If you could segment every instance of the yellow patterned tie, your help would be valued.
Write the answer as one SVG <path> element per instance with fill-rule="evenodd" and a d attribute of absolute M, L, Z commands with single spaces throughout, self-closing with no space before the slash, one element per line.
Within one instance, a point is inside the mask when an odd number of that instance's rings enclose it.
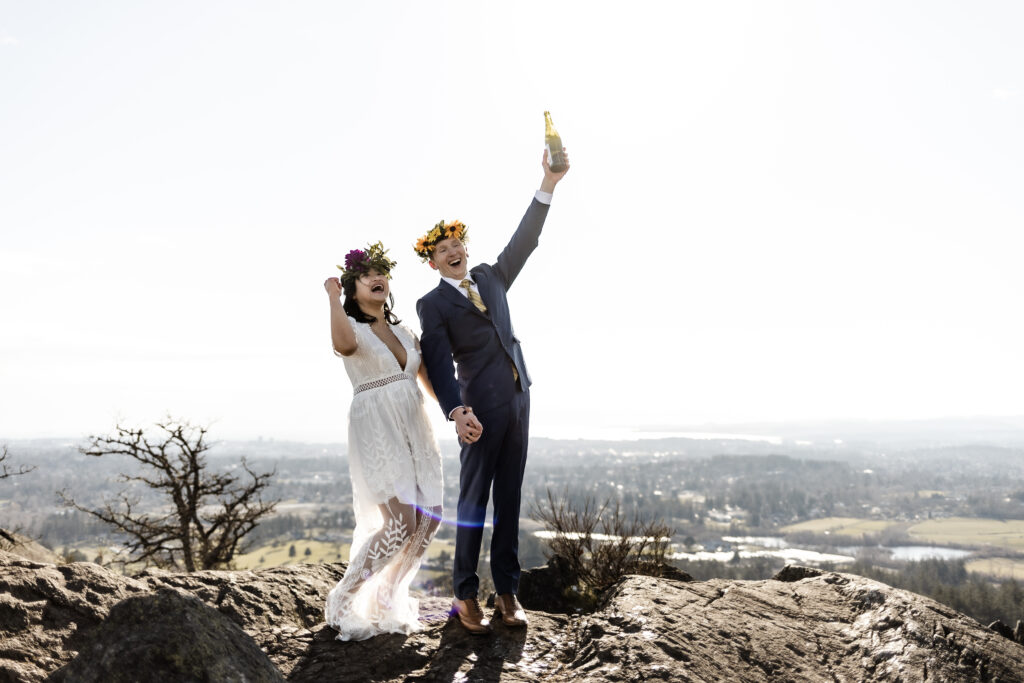
<path fill-rule="evenodd" d="M 472 289 L 472 283 L 469 279 L 465 279 L 460 282 L 460 287 L 465 289 L 467 292 L 469 300 L 480 312 L 485 313 L 487 312 L 487 308 L 479 294 Z M 512 369 L 514 381 L 518 381 L 519 376 L 514 364 L 512 364 Z"/>
<path fill-rule="evenodd" d="M 480 312 L 485 313 L 487 312 L 487 308 L 479 294 L 471 288 L 472 283 L 469 279 L 465 279 L 460 283 L 460 287 L 465 289 L 467 291 L 469 300 Z"/>

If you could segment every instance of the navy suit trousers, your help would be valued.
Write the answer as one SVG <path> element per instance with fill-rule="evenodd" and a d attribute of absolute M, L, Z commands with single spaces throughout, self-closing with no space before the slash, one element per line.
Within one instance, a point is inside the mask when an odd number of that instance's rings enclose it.
<path fill-rule="evenodd" d="M 527 456 L 530 406 L 529 390 L 516 392 L 511 402 L 476 415 L 483 426 L 482 438 L 474 444 L 463 444 L 461 452 L 460 493 L 457 511 L 458 522 L 453 575 L 454 593 L 459 600 L 477 596 L 479 585 L 477 569 L 489 495 L 493 488 L 493 529 L 490 552 L 491 571 L 496 593 L 517 593 L 520 575 L 518 552 L 520 505 L 522 484 Z"/>

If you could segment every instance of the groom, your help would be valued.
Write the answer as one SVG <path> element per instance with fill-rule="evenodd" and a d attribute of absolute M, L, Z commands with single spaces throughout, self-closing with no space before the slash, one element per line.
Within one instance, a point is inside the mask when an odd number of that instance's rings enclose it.
<path fill-rule="evenodd" d="M 416 303 L 422 331 L 421 350 L 430 380 L 444 414 L 454 423 L 462 445 L 453 582 L 455 595 L 453 606 L 461 623 L 472 633 L 488 633 L 492 628 L 478 601 L 479 580 L 477 570 L 489 490 L 493 485 L 494 513 L 491 546 L 491 572 L 497 595 L 496 609 L 507 626 L 526 626 L 526 615 L 516 597 L 520 573 L 518 546 L 521 489 L 527 453 L 530 403 L 529 394 L 530 379 L 511 321 L 506 294 L 538 242 L 556 183 L 569 171 L 551 172 L 546 151 L 542 161 L 544 176 L 540 187 L 512 238 L 493 265 L 482 264 L 468 270 L 465 227 L 461 222 L 439 223 L 416 243 L 416 252 L 442 275 L 440 284 Z"/>

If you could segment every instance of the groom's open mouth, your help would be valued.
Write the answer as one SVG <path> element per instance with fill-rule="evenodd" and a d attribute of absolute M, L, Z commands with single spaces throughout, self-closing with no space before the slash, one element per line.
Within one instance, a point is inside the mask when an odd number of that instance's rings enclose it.
<path fill-rule="evenodd" d="M 462 258 L 458 258 L 448 262 L 449 267 L 453 268 L 457 268 L 462 262 Z"/>

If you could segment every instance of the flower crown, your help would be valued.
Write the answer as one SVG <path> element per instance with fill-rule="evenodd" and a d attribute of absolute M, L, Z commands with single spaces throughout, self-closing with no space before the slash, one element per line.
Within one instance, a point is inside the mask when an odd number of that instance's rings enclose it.
<path fill-rule="evenodd" d="M 390 278 L 390 272 L 398 263 L 386 256 L 388 250 L 383 248 L 382 243 L 378 242 L 368 246 L 366 250 L 352 250 L 345 256 L 345 266 L 337 265 L 338 269 L 342 270 L 341 280 L 343 281 L 357 278 L 368 273 L 371 269 L 375 269 Z"/>
<path fill-rule="evenodd" d="M 454 221 L 446 223 L 442 219 L 431 230 L 417 240 L 413 248 L 423 262 L 430 260 L 437 244 L 446 239 L 455 237 L 465 244 L 468 238 L 468 232 L 466 226 L 460 221 Z"/>

